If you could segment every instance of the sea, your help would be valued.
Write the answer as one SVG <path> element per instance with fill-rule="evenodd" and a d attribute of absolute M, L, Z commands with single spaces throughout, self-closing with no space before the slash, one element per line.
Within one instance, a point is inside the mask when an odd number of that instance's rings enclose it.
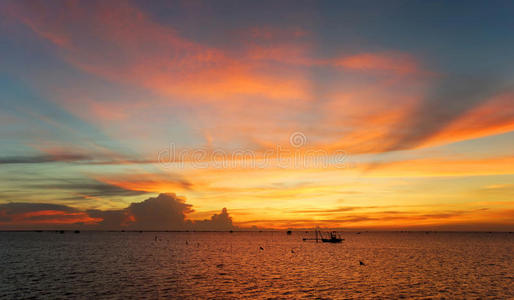
<path fill-rule="evenodd" d="M 284 231 L 244 232 L 111 232 L 84 231 L 80 233 L 46 231 L 42 232 L 0 232 L 0 299 L 7 299 L 274 299 L 391 299 L 406 298 L 435 299 L 474 298 L 514 299 L 514 233 L 432 232 L 342 232 L 343 242 L 339 244 L 319 243 L 302 239 L 315 237 L 313 232 L 297 231 L 288 234 Z"/>

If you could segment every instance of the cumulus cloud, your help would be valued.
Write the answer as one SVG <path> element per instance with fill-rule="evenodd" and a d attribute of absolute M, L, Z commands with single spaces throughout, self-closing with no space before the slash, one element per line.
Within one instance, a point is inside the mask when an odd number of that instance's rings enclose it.
<path fill-rule="evenodd" d="M 89 210 L 85 212 L 90 216 L 94 218 L 98 218 L 100 221 L 94 225 L 95 229 L 108 230 L 118 230 L 121 228 L 126 226 L 130 221 L 130 217 L 125 210 Z"/>
<path fill-rule="evenodd" d="M 173 194 L 161 194 L 156 197 L 149 198 L 141 202 L 131 203 L 127 208 L 120 210 L 109 210 L 105 211 L 99 210 L 88 210 L 87 213 L 92 216 L 101 218 L 101 222 L 96 225 L 99 229 L 119 229 L 120 227 L 137 230 L 186 230 L 191 228 L 192 221 L 186 220 L 187 213 L 193 212 L 192 205 L 185 203 L 185 200 Z"/>
<path fill-rule="evenodd" d="M 234 228 L 232 224 L 232 219 L 229 215 L 226 208 L 223 208 L 220 214 L 215 214 L 208 220 L 204 220 L 195 222 L 193 227 L 197 230 L 215 230 L 219 231 L 224 230 L 230 230 Z"/>
<path fill-rule="evenodd" d="M 235 228 L 227 209 L 223 208 L 219 214 L 214 214 L 210 219 L 195 221 L 187 219 L 187 214 L 193 212 L 192 204 L 186 204 L 185 199 L 172 193 L 167 194 L 160 194 L 156 197 L 151 197 L 141 202 L 131 203 L 127 208 L 118 210 L 91 210 L 83 211 L 64 205 L 29 203 L 14 203 L 0 204 L 0 228 L 4 229 L 23 228 L 57 228 L 78 226 L 85 229 L 112 230 L 118 230 L 122 229 L 135 230 L 230 230 Z"/>
<path fill-rule="evenodd" d="M 183 230 L 188 228 L 190 222 L 186 221 L 186 214 L 193 212 L 192 205 L 186 204 L 184 199 L 178 197 L 174 194 L 161 194 L 157 197 L 147 199 L 141 202 L 131 204 L 126 210 L 129 216 L 131 222 L 128 226 L 140 229 L 159 230 L 166 230 L 170 229 L 177 230 Z"/>

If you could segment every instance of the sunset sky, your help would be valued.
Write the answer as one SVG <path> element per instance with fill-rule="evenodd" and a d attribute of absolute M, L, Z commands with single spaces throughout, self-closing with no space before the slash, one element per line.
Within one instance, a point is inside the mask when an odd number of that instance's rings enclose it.
<path fill-rule="evenodd" d="M 0 1 L 0 229 L 24 229 L 78 226 L 87 228 L 182 229 L 273 228 L 277 229 L 322 227 L 360 229 L 514 230 L 514 1 L 112 1 Z"/>

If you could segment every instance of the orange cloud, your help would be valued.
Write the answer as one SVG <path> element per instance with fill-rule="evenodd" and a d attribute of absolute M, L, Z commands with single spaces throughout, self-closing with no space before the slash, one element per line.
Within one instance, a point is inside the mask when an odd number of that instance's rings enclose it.
<path fill-rule="evenodd" d="M 324 119 L 316 127 L 316 131 L 312 135 L 323 138 L 318 146 L 323 148 L 322 142 L 330 149 L 341 149 L 353 154 L 362 153 L 377 153 L 385 151 L 394 142 L 398 124 L 412 115 L 418 105 L 422 102 L 425 82 L 407 79 L 397 81 L 377 82 L 370 87 L 363 84 L 357 84 L 353 86 L 343 87 L 344 92 L 335 92 L 328 95 L 327 100 L 320 106 Z M 410 88 L 402 88 L 407 84 Z"/>
<path fill-rule="evenodd" d="M 505 93 L 496 96 L 473 108 L 454 120 L 447 126 L 426 140 L 421 146 L 430 146 L 459 141 L 478 138 L 491 135 L 506 133 L 514 130 L 514 93 Z"/>
<path fill-rule="evenodd" d="M 514 174 L 514 156 L 508 156 L 506 157 L 499 157 L 476 159 L 453 159 L 449 158 L 443 159 L 438 159 L 430 158 L 373 164 L 367 169 L 367 174 L 371 176 L 384 176 L 388 177 L 405 176 L 451 176 L 468 175 L 466 176 L 481 175 Z"/>
<path fill-rule="evenodd" d="M 0 228 L 25 228 L 30 225 L 34 228 L 77 228 L 118 230 L 122 228 L 137 230 L 184 230 L 188 229 L 203 230 L 230 230 L 235 228 L 232 224 L 232 220 L 226 208 L 221 209 L 221 213 L 211 215 L 209 219 L 191 221 L 185 217 L 193 212 L 192 205 L 186 203 L 185 199 L 171 193 L 169 194 L 160 194 L 156 197 L 152 197 L 140 202 L 134 202 L 124 209 L 114 210 L 95 210 L 79 211 L 71 207 L 62 205 L 37 203 L 16 203 L 0 204 Z M 41 208 L 55 208 L 50 210 Z"/>
<path fill-rule="evenodd" d="M 512 216 L 512 210 L 469 209 L 471 210 L 460 210 L 438 211 L 430 210 L 421 212 L 411 211 L 362 211 L 346 213 L 334 213 L 331 215 L 318 216 L 313 214 L 309 219 L 302 216 L 298 218 L 282 219 L 256 220 L 252 220 L 236 223 L 241 226 L 256 226 L 260 227 L 281 229 L 294 228 L 313 228 L 317 226 L 328 228 L 363 229 L 386 229 L 399 230 L 404 229 L 421 230 L 507 230 L 513 227 L 514 223 L 508 215 Z"/>
<path fill-rule="evenodd" d="M 174 110 L 177 104 L 191 110 L 192 118 L 185 118 L 193 129 L 207 134 L 206 127 L 213 128 L 216 139 L 223 139 L 225 132 L 239 132 L 241 127 L 251 127 L 256 131 L 269 125 L 270 130 L 258 134 L 262 136 L 285 124 L 282 115 L 301 114 L 312 99 L 309 72 L 296 67 L 287 67 L 277 64 L 277 60 L 290 59 L 292 64 L 307 61 L 308 47 L 305 42 L 296 41 L 304 35 L 300 30 L 251 29 L 243 46 L 237 50 L 215 48 L 186 39 L 173 29 L 154 22 L 151 18 L 128 2 L 117 3 L 114 8 L 112 2 L 69 2 L 66 8 L 35 2 L 28 3 L 20 2 L 14 3 L 11 8 L 12 14 L 42 37 L 57 46 L 58 53 L 73 66 L 110 81 L 144 88 L 158 96 L 141 99 L 124 99 L 110 103 L 87 97 L 73 89 L 62 88 L 51 91 L 51 97 L 78 116 L 107 127 L 109 131 L 130 127 L 123 123 L 132 119 L 130 115 L 144 107 L 151 107 L 162 112 Z M 112 129 L 113 122 L 120 125 Z M 252 137 L 248 131 L 243 136 Z M 218 114 L 212 114 L 212 110 L 216 110 Z"/>
<path fill-rule="evenodd" d="M 90 217 L 86 212 L 76 212 L 52 210 L 42 210 L 40 211 L 34 211 L 23 213 L 6 215 L 8 214 L 4 211 L 0 211 L 0 216 L 9 217 L 9 221 L 1 221 L 1 217 L 0 220 L 0 224 L 5 225 L 57 225 L 81 223 L 90 224 L 99 222 L 103 219 Z"/>
<path fill-rule="evenodd" d="M 173 192 L 177 190 L 192 190 L 193 184 L 181 178 L 174 178 L 173 175 L 167 174 L 165 175 L 157 173 L 146 173 L 142 172 L 140 173 L 131 175 L 117 174 L 108 177 L 104 176 L 97 177 L 96 179 L 102 182 L 125 189 L 135 191 L 139 191 L 161 193 L 166 193 Z"/>
<path fill-rule="evenodd" d="M 286 78 L 269 65 L 260 65 L 250 58 L 256 54 L 238 60 L 221 50 L 196 43 L 182 37 L 174 30 L 154 22 L 144 13 L 127 2 L 117 3 L 114 8 L 112 3 L 99 1 L 86 3 L 68 2 L 65 8 L 37 3 L 16 4 L 10 9 L 14 14 L 38 34 L 63 49 L 65 58 L 74 65 L 84 70 L 114 81 L 140 85 L 162 94 L 186 97 L 196 101 L 222 100 L 240 95 L 260 95 L 271 99 L 284 98 L 306 98 L 305 83 L 301 76 L 297 76 L 298 72 L 288 72 Z M 266 71 L 264 75 L 260 70 L 264 67 Z"/>
<path fill-rule="evenodd" d="M 163 112 L 175 109 L 172 104 L 177 103 L 191 109 L 191 118 L 184 118 L 195 131 L 210 137 L 209 144 L 226 144 L 233 141 L 253 147 L 267 147 L 287 138 L 288 134 L 303 128 L 325 148 L 340 148 L 355 153 L 367 153 L 394 150 L 399 124 L 410 116 L 419 112 L 413 109 L 426 92 L 428 71 L 411 54 L 393 51 L 372 53 L 364 52 L 333 59 L 316 58 L 313 54 L 309 33 L 303 29 L 251 28 L 238 33 L 242 45 L 233 49 L 222 49 L 188 39 L 172 28 L 157 23 L 141 10 L 127 2 L 114 4 L 101 2 L 68 2 L 64 8 L 41 2 L 15 2 L 10 9 L 11 13 L 40 36 L 57 46 L 61 55 L 71 64 L 87 72 L 115 82 L 144 88 L 160 96 L 110 103 L 81 97 L 79 101 L 68 101 L 78 95 L 61 95 L 60 102 L 81 117 L 104 120 L 104 127 L 118 121 L 120 130 L 131 120 L 131 113 L 145 107 L 153 107 Z M 497 100 L 503 104 L 474 110 L 428 141 L 426 145 L 445 143 L 512 130 L 512 114 L 493 119 L 490 113 L 501 105 L 511 111 L 508 100 Z M 337 77 L 322 83 L 312 79 L 311 67 L 337 68 L 343 73 L 348 70 L 367 71 L 374 80 L 357 84 L 348 79 Z M 479 126 L 468 126 L 485 116 L 487 120 Z M 376 81 L 375 74 L 391 75 Z M 407 148 L 416 147 L 420 144 L 408 143 Z"/>

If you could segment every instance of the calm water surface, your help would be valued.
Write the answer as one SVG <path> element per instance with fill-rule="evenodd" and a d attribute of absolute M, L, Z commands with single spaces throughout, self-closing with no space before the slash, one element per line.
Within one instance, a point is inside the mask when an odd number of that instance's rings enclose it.
<path fill-rule="evenodd" d="M 53 232 L 0 232 L 0 298 L 118 298 L 241 298 L 400 298 L 514 298 L 514 266 L 513 262 L 514 234 L 504 233 L 388 233 L 381 232 L 345 233 L 343 244 L 329 244 L 302 242 L 302 237 L 311 237 L 303 231 L 287 235 L 283 232 L 185 233 L 89 232 L 57 234 Z"/>

